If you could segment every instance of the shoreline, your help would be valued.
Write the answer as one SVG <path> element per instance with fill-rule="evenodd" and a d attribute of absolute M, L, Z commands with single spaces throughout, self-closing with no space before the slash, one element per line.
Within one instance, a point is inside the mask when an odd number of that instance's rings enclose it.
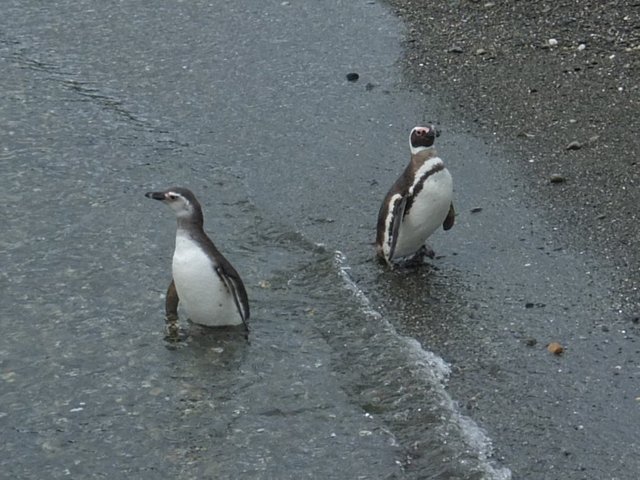
<path fill-rule="evenodd" d="M 479 425 L 486 429 L 494 443 L 493 459 L 512 470 L 514 478 L 625 478 L 635 467 L 618 463 L 615 458 L 633 447 L 635 433 L 630 427 L 638 413 L 634 382 L 637 377 L 637 349 L 635 342 L 640 314 L 640 213 L 640 139 L 640 3 L 623 0 L 603 5 L 594 1 L 524 2 L 460 1 L 434 4 L 417 0 L 384 0 L 407 25 L 402 65 L 408 87 L 434 99 L 445 135 L 448 126 L 471 135 L 502 154 L 494 166 L 505 170 L 525 209 L 535 214 L 542 231 L 551 232 L 553 249 L 539 278 L 518 284 L 518 301 L 508 297 L 512 292 L 485 285 L 482 278 L 477 280 L 478 297 L 434 304 L 431 311 L 438 322 L 414 321 L 415 315 L 402 320 L 401 329 L 444 358 L 455 370 L 446 387 Z M 570 347 L 565 357 L 549 354 L 544 344 L 555 335 Z M 456 292 L 456 281 L 445 273 L 441 295 Z M 555 292 L 546 291 L 545 272 L 563 284 Z M 627 367 L 629 376 L 622 379 L 617 369 Z M 424 118 L 434 117 L 425 104 Z M 478 320 L 489 321 L 478 329 Z M 624 410 L 628 419 L 619 420 Z"/>
<path fill-rule="evenodd" d="M 493 142 L 514 152 L 513 167 L 526 181 L 525 189 L 542 205 L 567 242 L 613 264 L 619 281 L 618 302 L 625 315 L 637 317 L 640 301 L 640 250 L 633 247 L 640 235 L 640 160 L 640 142 L 636 136 L 640 128 L 640 27 L 640 5 L 630 1 L 616 2 L 617 9 L 592 1 L 563 0 L 551 6 L 542 1 L 517 2 L 513 5 L 474 1 L 426 5 L 416 0 L 385 0 L 407 26 L 403 66 L 410 82 L 423 91 L 437 91 L 439 97 L 451 103 L 446 106 L 454 123 L 462 121 L 480 131 Z"/>

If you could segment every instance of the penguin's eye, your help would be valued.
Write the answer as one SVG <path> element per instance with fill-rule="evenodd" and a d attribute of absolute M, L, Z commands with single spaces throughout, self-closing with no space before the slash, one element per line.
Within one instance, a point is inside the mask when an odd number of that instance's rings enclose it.
<path fill-rule="evenodd" d="M 168 193 L 170 194 L 167 194 L 168 199 L 172 200 L 176 200 L 178 197 L 177 195 L 173 193 Z"/>

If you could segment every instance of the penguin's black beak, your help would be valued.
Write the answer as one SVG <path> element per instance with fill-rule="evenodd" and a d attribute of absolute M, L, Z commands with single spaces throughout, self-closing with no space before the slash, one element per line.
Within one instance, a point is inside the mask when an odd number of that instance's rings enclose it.
<path fill-rule="evenodd" d="M 144 195 L 148 198 L 149 198 L 162 201 L 166 199 L 165 194 L 164 192 L 148 192 Z"/>

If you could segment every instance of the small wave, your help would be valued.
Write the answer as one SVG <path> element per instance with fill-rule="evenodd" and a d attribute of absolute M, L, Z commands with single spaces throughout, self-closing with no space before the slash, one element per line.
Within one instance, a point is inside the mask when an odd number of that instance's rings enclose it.
<path fill-rule="evenodd" d="M 510 480 L 513 476 L 508 468 L 494 466 L 490 459 L 493 453 L 492 442 L 484 430 L 470 418 L 460 413 L 457 406 L 457 402 L 452 399 L 445 389 L 451 370 L 450 365 L 440 357 L 432 352 L 425 350 L 419 342 L 413 338 L 399 334 L 391 323 L 379 312 L 375 309 L 366 295 L 358 286 L 349 273 L 351 269 L 344 254 L 337 250 L 334 255 L 335 264 L 347 290 L 351 292 L 358 301 L 362 312 L 369 317 L 380 321 L 383 328 L 401 343 L 407 358 L 407 363 L 415 367 L 422 377 L 438 396 L 441 407 L 449 413 L 450 420 L 461 433 L 462 439 L 467 447 L 478 459 L 480 468 L 487 479 L 496 480 Z"/>

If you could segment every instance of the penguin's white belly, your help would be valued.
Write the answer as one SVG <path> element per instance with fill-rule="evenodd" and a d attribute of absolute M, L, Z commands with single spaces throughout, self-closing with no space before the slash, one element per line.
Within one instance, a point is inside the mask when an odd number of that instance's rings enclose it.
<path fill-rule="evenodd" d="M 394 253 L 394 257 L 403 257 L 414 253 L 425 244 L 428 237 L 441 227 L 449 211 L 453 195 L 453 184 L 451 176 L 446 168 L 429 176 L 424 183 L 423 188 L 413 200 L 411 207 L 401 223 Z"/>
<path fill-rule="evenodd" d="M 177 234 L 176 245 L 173 258 L 172 269 L 173 276 L 180 303 L 184 308 L 190 320 L 195 323 L 208 326 L 239 325 L 242 321 L 232 294 L 228 290 L 216 272 L 212 261 L 198 245 L 186 235 Z"/>

